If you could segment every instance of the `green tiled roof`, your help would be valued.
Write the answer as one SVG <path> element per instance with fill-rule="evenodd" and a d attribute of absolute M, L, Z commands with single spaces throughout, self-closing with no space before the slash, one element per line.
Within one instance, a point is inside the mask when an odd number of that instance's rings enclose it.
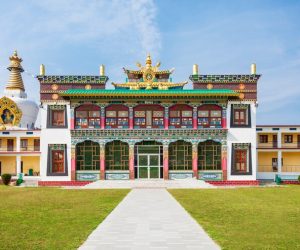
<path fill-rule="evenodd" d="M 184 96 L 237 96 L 240 94 L 232 90 L 226 89 L 214 89 L 210 90 L 206 89 L 188 89 L 182 90 L 184 89 L 170 90 L 143 90 L 109 89 L 92 89 L 88 90 L 82 89 L 71 89 L 60 92 L 60 95 L 65 96 L 171 96 L 175 95 Z"/>
<path fill-rule="evenodd" d="M 104 84 L 107 82 L 108 78 L 107 76 L 92 76 L 68 75 L 61 75 L 63 76 L 57 75 L 43 75 L 45 76 L 40 75 L 36 77 L 39 79 L 38 80 L 42 83 L 48 83 L 52 84 L 53 83 L 69 83 L 96 84 Z"/>
<path fill-rule="evenodd" d="M 261 75 L 192 75 L 188 78 L 193 82 L 206 83 L 232 83 L 236 82 L 240 83 L 245 82 L 253 83 L 257 82 Z"/>

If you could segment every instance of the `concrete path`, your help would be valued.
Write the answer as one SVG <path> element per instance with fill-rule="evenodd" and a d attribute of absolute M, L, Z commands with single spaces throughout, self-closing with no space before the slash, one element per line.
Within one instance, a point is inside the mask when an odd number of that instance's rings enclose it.
<path fill-rule="evenodd" d="M 133 189 L 117 207 L 113 211 L 92 233 L 85 242 L 79 249 L 83 250 L 98 249 L 107 249 L 112 250 L 119 249 L 125 250 L 168 249 L 176 249 L 180 250 L 191 249 L 207 249 L 221 249 L 204 231 L 201 227 L 165 189 Z"/>
<path fill-rule="evenodd" d="M 86 189 L 109 189 L 118 188 L 116 189 L 124 188 L 128 189 L 135 188 L 167 188 L 172 189 L 181 188 L 179 189 L 186 188 L 216 188 L 216 186 L 210 184 L 205 182 L 205 181 L 193 179 L 171 180 L 159 180 L 161 179 L 155 180 L 142 180 L 136 179 L 138 180 L 104 180 L 106 181 L 101 180 L 93 182 L 85 186 L 79 188 Z"/>

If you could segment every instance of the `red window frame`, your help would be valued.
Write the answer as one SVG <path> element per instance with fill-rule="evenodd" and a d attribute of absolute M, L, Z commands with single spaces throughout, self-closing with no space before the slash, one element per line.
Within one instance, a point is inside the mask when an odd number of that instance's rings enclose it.
<path fill-rule="evenodd" d="M 213 127 L 217 127 L 221 128 L 222 126 L 222 109 L 220 106 L 216 105 L 203 105 L 199 107 L 198 106 L 197 115 L 197 123 L 198 127 L 208 128 Z M 206 111 L 208 112 L 208 116 L 204 117 L 203 116 L 199 116 L 199 111 Z M 220 116 L 211 116 L 211 112 L 213 111 L 218 111 L 220 112 Z M 220 124 L 217 126 L 216 126 L 212 123 L 217 120 Z M 207 123 L 206 124 L 202 124 L 205 122 L 200 120 L 206 119 L 207 121 Z"/>
<path fill-rule="evenodd" d="M 148 105 L 139 105 L 136 107 L 135 107 L 133 112 L 134 126 L 140 128 L 150 128 L 149 124 L 148 126 L 147 123 L 147 112 L 152 112 L 152 115 L 151 128 L 163 128 L 164 126 L 164 107 L 163 107 L 159 105 L 152 104 Z M 136 111 L 143 111 L 145 112 L 145 116 L 143 117 L 136 117 L 135 114 Z M 161 111 L 163 112 L 163 116 L 162 117 L 154 116 L 154 112 L 157 111 Z M 137 119 L 141 119 L 144 118 L 145 122 L 143 125 L 137 125 Z M 158 121 L 162 124 L 160 125 L 154 125 L 156 121 Z"/>
<path fill-rule="evenodd" d="M 262 143 L 268 143 L 268 135 L 259 135 L 259 142 Z"/>
<path fill-rule="evenodd" d="M 112 105 L 107 107 L 105 110 L 105 126 L 108 127 L 108 126 L 111 128 L 128 128 L 129 126 L 129 108 L 123 105 L 119 105 L 115 104 L 117 105 Z M 106 112 L 108 112 L 109 111 L 114 111 L 116 112 L 116 116 L 112 117 L 107 117 Z M 126 111 L 128 112 L 128 116 L 126 117 L 119 116 L 119 111 Z M 113 125 L 111 121 L 109 124 L 109 120 L 111 120 L 114 118 L 115 122 Z M 123 125 L 122 122 L 122 120 L 127 122 L 127 125 Z"/>
<path fill-rule="evenodd" d="M 51 125 L 57 127 L 64 127 L 65 125 L 65 110 L 56 110 L 52 109 L 51 112 Z"/>
<path fill-rule="evenodd" d="M 248 150 L 244 149 L 236 149 L 234 153 L 235 153 L 234 158 L 235 156 L 235 172 L 242 173 L 247 173 L 248 171 Z"/>
<path fill-rule="evenodd" d="M 175 105 L 169 108 L 169 124 L 170 126 L 174 126 L 176 128 L 181 128 L 183 127 L 188 128 L 192 128 L 193 126 L 193 108 L 188 105 Z M 182 113 L 187 111 L 189 111 L 191 112 L 191 116 L 187 117 L 183 116 Z M 171 116 L 171 112 L 173 111 L 177 111 L 179 112 L 179 116 Z M 171 118 L 179 119 L 179 124 L 175 124 L 175 123 L 171 121 L 173 119 Z M 184 121 L 186 121 L 191 124 L 188 125 L 182 123 L 184 122 Z"/>
<path fill-rule="evenodd" d="M 65 151 L 63 150 L 52 150 L 51 154 L 52 158 L 52 173 L 64 173 L 65 171 L 65 154 L 64 156 Z"/>
<path fill-rule="evenodd" d="M 86 104 L 86 105 L 79 106 L 75 111 L 75 127 L 80 129 L 85 128 L 83 129 L 94 128 L 100 128 L 101 126 L 101 109 L 99 106 Z M 78 117 L 77 112 L 86 112 L 86 116 L 84 117 Z M 85 119 L 86 121 L 85 125 L 78 125 L 80 124 L 78 119 Z M 91 117 L 90 112 L 99 112 L 99 116 L 92 116 Z M 97 122 L 98 125 L 95 125 L 95 121 Z M 94 122 L 94 125 L 92 125 L 92 122 Z"/>
<path fill-rule="evenodd" d="M 236 107 L 233 111 L 234 118 L 233 121 L 234 125 L 247 125 L 246 120 L 247 122 L 247 109 L 236 109 Z"/>

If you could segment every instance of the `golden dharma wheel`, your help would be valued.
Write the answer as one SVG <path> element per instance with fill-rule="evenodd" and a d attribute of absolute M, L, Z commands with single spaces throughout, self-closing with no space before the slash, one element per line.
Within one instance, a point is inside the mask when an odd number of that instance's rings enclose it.
<path fill-rule="evenodd" d="M 207 89 L 210 89 L 208 90 L 213 89 L 213 85 L 210 83 L 208 84 L 207 85 Z"/>
<path fill-rule="evenodd" d="M 57 100 L 59 98 L 58 94 L 53 94 L 52 97 L 53 100 Z"/>
<path fill-rule="evenodd" d="M 86 84 L 88 85 L 85 85 L 85 89 L 88 90 L 90 90 L 92 88 L 90 84 Z"/>
<path fill-rule="evenodd" d="M 52 90 L 57 90 L 58 89 L 58 85 L 56 84 L 52 84 L 51 87 Z"/>

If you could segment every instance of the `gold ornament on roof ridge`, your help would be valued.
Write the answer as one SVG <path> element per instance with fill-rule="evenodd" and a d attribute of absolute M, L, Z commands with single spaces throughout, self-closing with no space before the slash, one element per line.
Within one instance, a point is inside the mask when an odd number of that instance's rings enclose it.
<path fill-rule="evenodd" d="M 161 90 L 166 90 L 173 87 L 183 87 L 186 83 L 187 85 L 187 81 L 178 83 L 174 83 L 167 81 L 168 82 L 162 81 L 158 81 L 156 77 L 156 75 L 168 74 L 169 75 L 173 73 L 174 69 L 174 68 L 170 70 L 158 70 L 161 64 L 159 61 L 154 67 L 152 64 L 152 60 L 150 54 L 148 54 L 146 59 L 145 66 L 142 66 L 141 63 L 137 62 L 136 64 L 139 68 L 139 70 L 128 70 L 124 68 L 125 73 L 129 74 L 128 73 L 136 75 L 142 75 L 142 81 L 140 78 L 137 82 L 133 81 L 124 83 L 112 83 L 113 86 L 123 88 L 128 88 L 133 90 L 137 90 L 142 88 L 145 89 L 149 90 L 155 88 L 157 88 Z"/>

